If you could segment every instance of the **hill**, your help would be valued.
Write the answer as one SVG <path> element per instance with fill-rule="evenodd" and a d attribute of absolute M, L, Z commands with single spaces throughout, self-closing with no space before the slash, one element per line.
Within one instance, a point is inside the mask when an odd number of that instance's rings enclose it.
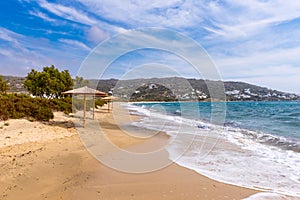
<path fill-rule="evenodd" d="M 98 90 L 113 94 L 122 98 L 130 99 L 132 101 L 172 101 L 176 100 L 187 101 L 210 101 L 210 94 L 209 90 L 214 91 L 217 85 L 221 83 L 220 81 L 216 81 L 197 79 L 188 79 L 176 77 L 171 77 L 169 78 L 159 78 L 143 79 L 121 80 L 113 79 L 101 80 L 91 79 L 89 82 L 90 87 L 97 88 Z M 225 90 L 226 98 L 229 101 L 270 101 L 293 100 L 300 100 L 300 96 L 293 94 L 258 86 L 242 82 L 225 81 L 223 82 Z M 3 76 L 3 80 L 7 81 L 10 87 L 10 92 L 21 93 L 28 93 L 24 87 L 23 83 L 25 79 L 24 77 Z"/>
<path fill-rule="evenodd" d="M 198 79 L 188 79 L 176 77 L 172 77 L 170 78 L 158 78 L 144 79 L 122 80 L 111 79 L 107 80 L 100 80 L 97 89 L 105 92 L 112 93 L 116 96 L 129 99 L 133 101 L 139 101 L 160 100 L 171 101 L 175 99 L 185 101 L 192 101 L 196 100 L 201 101 L 206 101 L 210 100 L 210 93 L 208 88 L 208 84 L 212 92 L 219 88 L 216 86 L 223 83 L 219 81 L 215 81 Z M 223 81 L 227 101 L 270 101 L 293 100 L 300 100 L 300 96 L 293 94 L 254 85 L 242 82 Z M 171 92 L 162 93 L 163 89 L 157 89 L 162 86 L 163 86 L 171 91 Z M 92 84 L 97 85 L 97 81 Z"/>
<path fill-rule="evenodd" d="M 20 93 L 28 93 L 24 87 L 24 84 L 23 84 L 25 80 L 25 77 L 6 76 L 2 76 L 3 80 L 7 82 L 10 88 L 9 92 Z"/>

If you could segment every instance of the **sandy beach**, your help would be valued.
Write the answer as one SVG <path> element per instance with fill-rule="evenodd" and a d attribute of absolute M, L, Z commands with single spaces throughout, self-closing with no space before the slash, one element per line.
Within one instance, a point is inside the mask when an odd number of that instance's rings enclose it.
<path fill-rule="evenodd" d="M 222 183 L 212 180 L 193 171 L 182 167 L 174 163 L 162 169 L 153 172 L 137 174 L 121 172 L 110 168 L 102 164 L 89 153 L 84 146 L 76 130 L 72 125 L 72 118 L 56 112 L 54 120 L 48 123 L 30 122 L 24 119 L 20 120 L 10 120 L 5 124 L 1 121 L 0 138 L 0 199 L 31 199 L 123 199 L 218 199 L 242 199 L 259 192 L 253 190 Z M 114 117 L 104 109 L 96 110 L 96 116 L 106 137 L 118 147 L 133 151 L 141 151 L 138 149 L 154 149 L 166 143 L 169 139 L 164 133 L 160 133 L 149 139 L 137 138 L 124 133 L 117 125 Z M 168 160 L 168 153 L 162 155 L 162 159 Z M 132 116 L 132 120 L 138 120 L 137 116 Z M 117 120 L 123 119 L 121 113 Z M 124 119 L 124 125 L 130 119 Z"/>

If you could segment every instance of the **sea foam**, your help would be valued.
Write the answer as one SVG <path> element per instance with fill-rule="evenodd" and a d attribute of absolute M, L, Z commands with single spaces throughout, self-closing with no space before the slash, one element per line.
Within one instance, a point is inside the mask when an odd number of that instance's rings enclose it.
<path fill-rule="evenodd" d="M 166 148 L 169 153 L 169 158 L 180 165 L 193 170 L 203 175 L 219 181 L 235 185 L 281 194 L 294 196 L 300 198 L 300 153 L 285 148 L 281 148 L 275 145 L 270 145 L 266 142 L 259 141 L 259 135 L 264 133 L 242 129 L 235 127 L 226 127 L 212 124 L 198 120 L 192 119 L 187 119 L 180 116 L 171 116 L 166 113 L 152 111 L 143 107 L 130 104 L 128 108 L 132 113 L 144 116 L 142 120 L 138 122 L 133 122 L 133 125 L 159 131 L 163 131 L 171 136 L 171 143 Z"/>

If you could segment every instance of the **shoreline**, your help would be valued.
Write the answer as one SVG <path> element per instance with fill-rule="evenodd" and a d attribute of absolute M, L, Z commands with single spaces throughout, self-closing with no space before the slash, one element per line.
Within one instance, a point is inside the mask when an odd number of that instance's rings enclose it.
<path fill-rule="evenodd" d="M 126 103 L 132 104 L 137 103 L 135 104 L 144 103 L 183 103 L 187 102 L 200 103 L 229 103 L 233 102 L 234 103 L 247 102 L 251 103 L 255 102 L 259 103 L 260 102 L 292 102 L 299 102 L 300 100 L 264 100 L 256 101 L 252 100 L 238 101 L 186 101 L 183 100 L 179 101 L 128 101 L 130 102 L 123 101 Z"/>
<path fill-rule="evenodd" d="M 283 198 L 300 199 L 300 197 L 298 193 L 297 194 L 293 193 L 287 192 L 287 189 L 285 192 L 279 189 L 279 190 L 274 189 L 271 187 L 266 187 L 255 185 L 239 184 L 233 181 L 227 181 L 214 175 L 212 175 L 208 173 L 204 170 L 200 168 L 200 169 L 195 168 L 195 166 L 192 166 L 188 164 L 175 161 L 177 165 L 192 170 L 201 175 L 213 180 L 232 185 L 249 189 L 254 190 L 260 191 L 262 193 L 269 193 L 269 195 L 274 197 L 274 195 L 276 196 L 277 194 L 277 198 Z M 236 151 L 242 151 L 241 146 L 237 145 L 235 142 L 229 141 L 222 139 L 218 139 L 222 141 L 221 143 L 232 143 L 232 145 L 231 145 L 233 149 L 236 149 Z M 243 129 L 241 128 L 239 129 L 243 131 L 247 131 L 247 129 Z M 170 137 L 172 136 L 167 133 L 164 133 Z M 133 108 L 134 112 L 138 112 L 135 108 L 134 110 Z M 138 116 L 143 116 L 140 114 L 138 114 Z M 153 102 L 148 102 L 151 103 Z M 164 102 L 167 103 L 169 102 Z"/>
<path fill-rule="evenodd" d="M 17 145 L 0 148 L 0 156 L 6 158 L 1 160 L 0 167 L 0 194 L 3 199 L 40 199 L 44 198 L 51 199 L 80 199 L 84 198 L 93 199 L 202 199 L 234 199 L 239 199 L 246 198 L 261 191 L 248 189 L 219 182 L 201 175 L 194 171 L 178 165 L 174 163 L 160 170 L 143 174 L 129 174 L 111 169 L 103 165 L 89 154 L 82 144 L 77 134 L 65 137 L 42 141 L 29 142 Z M 160 137 L 150 141 L 139 141 L 132 139 L 124 138 L 117 140 L 119 134 L 123 134 L 123 132 L 115 128 L 115 124 L 111 123 L 112 118 L 111 114 L 102 111 L 96 114 L 103 123 L 107 122 L 106 133 L 116 136 L 109 138 L 124 148 L 138 152 L 153 148 L 160 141 L 160 145 L 164 145 L 167 139 L 164 134 L 159 134 Z M 169 159 L 166 153 L 163 157 Z"/>

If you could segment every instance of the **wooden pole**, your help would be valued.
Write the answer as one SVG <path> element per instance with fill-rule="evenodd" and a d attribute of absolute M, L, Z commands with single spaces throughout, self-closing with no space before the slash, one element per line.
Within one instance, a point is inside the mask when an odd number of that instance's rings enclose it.
<path fill-rule="evenodd" d="M 95 114 L 95 94 L 93 97 L 93 121 L 95 117 L 94 118 Z"/>
<path fill-rule="evenodd" d="M 86 96 L 84 93 L 84 129 L 86 126 Z"/>

